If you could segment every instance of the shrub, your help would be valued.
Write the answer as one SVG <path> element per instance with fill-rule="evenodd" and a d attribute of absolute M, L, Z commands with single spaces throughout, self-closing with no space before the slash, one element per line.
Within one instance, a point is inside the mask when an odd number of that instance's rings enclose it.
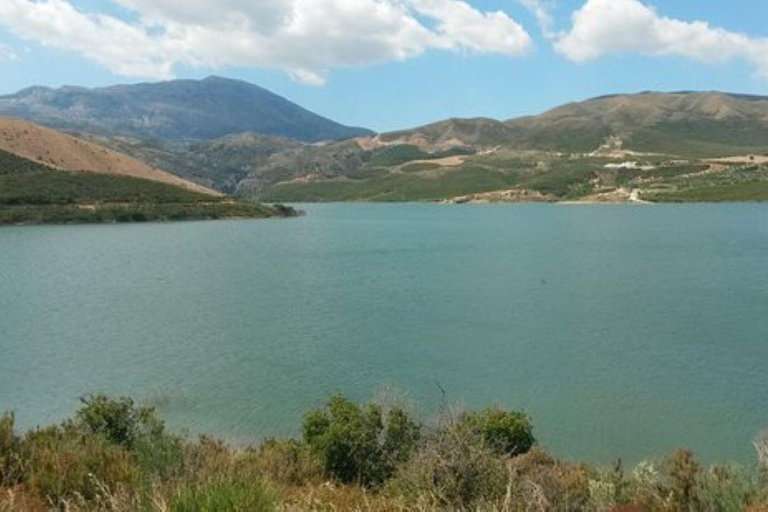
<path fill-rule="evenodd" d="M 146 476 L 170 477 L 179 472 L 183 463 L 183 450 L 184 444 L 182 439 L 167 432 L 163 421 L 159 419 L 154 408 L 137 406 L 131 398 L 109 398 L 103 395 L 92 395 L 81 398 L 83 405 L 76 413 L 75 420 L 69 422 L 68 426 L 96 436 L 101 436 L 109 442 L 123 448 L 133 455 Z"/>
<path fill-rule="evenodd" d="M 216 512 L 221 511 L 244 512 L 263 512 L 275 510 L 277 501 L 268 488 L 262 483 L 258 481 L 228 480 L 224 479 L 208 483 L 198 488 L 185 488 L 175 500 L 170 508 L 173 512 Z"/>
<path fill-rule="evenodd" d="M 513 456 L 528 452 L 535 442 L 532 432 L 532 426 L 529 417 L 522 412 L 512 411 L 506 411 L 496 408 L 491 408 L 478 413 L 467 413 L 464 420 L 479 431 L 487 445 L 498 454 L 502 455 Z"/>
<path fill-rule="evenodd" d="M 558 510 L 567 511 L 584 510 L 591 500 L 616 501 L 616 485 L 612 481 L 590 486 L 590 471 L 584 466 L 574 466 L 558 460 L 541 449 L 534 449 L 529 452 L 513 459 L 510 462 L 513 501 L 533 510 Z"/>
<path fill-rule="evenodd" d="M 5 413 L 0 419 L 0 487 L 13 485 L 19 482 L 22 477 L 22 463 L 20 453 L 20 439 L 15 433 L 14 427 L 15 423 L 15 417 L 13 413 Z"/>
<path fill-rule="evenodd" d="M 258 447 L 249 449 L 236 463 L 237 473 L 257 477 L 266 478 L 274 482 L 287 485 L 302 485 L 310 483 L 317 483 L 321 481 L 323 466 L 315 453 L 306 444 L 292 440 L 286 441 L 268 440 Z"/>
<path fill-rule="evenodd" d="M 758 436 L 753 443 L 757 454 L 758 462 L 761 468 L 768 470 L 768 431 L 764 431 Z"/>
<path fill-rule="evenodd" d="M 699 479 L 697 497 L 699 510 L 725 511 L 730 510 L 749 510 L 749 505 L 757 505 L 760 498 L 758 494 L 759 482 L 753 478 L 753 474 L 739 468 L 724 466 L 716 466 L 702 473 Z M 761 506 L 754 509 L 761 510 Z"/>
<path fill-rule="evenodd" d="M 101 434 L 110 442 L 129 449 L 134 447 L 143 430 L 151 423 L 155 423 L 154 410 L 150 408 L 137 407 L 132 399 L 128 397 L 111 399 L 103 395 L 89 395 L 80 399 L 83 405 L 76 413 L 76 424 L 86 426 L 93 434 Z"/>
<path fill-rule="evenodd" d="M 700 471 L 700 467 L 693 454 L 690 450 L 684 449 L 680 449 L 667 458 L 664 465 L 668 478 L 668 485 L 669 499 L 675 506 L 677 510 L 698 510 L 698 480 Z"/>
<path fill-rule="evenodd" d="M 41 495 L 55 504 L 79 495 L 87 499 L 93 498 L 105 488 L 116 489 L 122 486 L 130 487 L 139 484 L 141 474 L 133 456 L 121 446 L 112 443 L 102 437 L 86 434 L 70 427 L 51 427 L 28 433 L 22 444 L 22 450 L 27 466 L 25 483 Z"/>
<path fill-rule="evenodd" d="M 187 442 L 184 447 L 183 464 L 183 475 L 187 483 L 204 483 L 214 477 L 232 473 L 235 451 L 224 442 L 202 435 L 196 442 Z"/>
<path fill-rule="evenodd" d="M 418 450 L 406 463 L 401 465 L 396 476 L 389 485 L 389 491 L 395 494 L 401 494 L 420 508 L 449 508 L 453 509 L 476 508 L 481 503 L 499 499 L 506 492 L 507 474 L 503 458 L 489 448 L 479 431 L 467 422 L 463 415 L 447 413 L 441 420 L 437 428 L 424 438 Z"/>
<path fill-rule="evenodd" d="M 398 461 L 407 459 L 418 439 L 420 428 L 402 409 L 394 409 L 384 416 L 380 405 L 368 404 L 362 407 L 340 396 L 331 397 L 325 408 L 311 412 L 305 418 L 303 428 L 304 440 L 318 457 L 322 460 L 326 474 L 344 483 L 355 482 L 365 486 L 378 485 L 391 476 Z"/>

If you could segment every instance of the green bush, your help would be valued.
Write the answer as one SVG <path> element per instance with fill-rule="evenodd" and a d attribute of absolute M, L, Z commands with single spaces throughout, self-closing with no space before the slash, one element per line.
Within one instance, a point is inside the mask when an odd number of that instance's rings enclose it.
<path fill-rule="evenodd" d="M 264 512 L 276 510 L 276 499 L 265 485 L 258 481 L 218 480 L 197 488 L 185 488 L 173 503 L 170 509 L 174 512 L 219 512 L 223 511 L 240 512 Z"/>
<path fill-rule="evenodd" d="M 82 398 L 83 406 L 77 413 L 72 426 L 103 437 L 109 442 L 124 448 L 133 455 L 144 473 L 151 475 L 170 476 L 179 471 L 183 461 L 183 440 L 167 432 L 163 421 L 159 419 L 154 408 L 137 406 L 131 398 L 111 399 L 103 395 L 93 395 Z"/>
<path fill-rule="evenodd" d="M 742 468 L 724 466 L 720 465 L 702 473 L 698 485 L 698 505 L 700 510 L 714 510 L 718 511 L 737 510 L 744 510 L 746 505 L 756 505 L 764 502 L 766 495 L 760 496 L 760 480 Z"/>
<path fill-rule="evenodd" d="M 303 432 L 305 441 L 320 458 L 328 475 L 345 483 L 356 483 L 366 486 L 377 485 L 383 482 L 393 473 L 398 462 L 407 459 L 419 439 L 420 426 L 401 409 L 395 408 L 384 416 L 380 406 L 369 404 L 362 407 L 340 396 L 336 396 L 330 399 L 325 408 L 311 412 L 304 419 Z"/>
<path fill-rule="evenodd" d="M 501 455 L 513 456 L 528 452 L 535 442 L 532 432 L 532 425 L 529 417 L 525 413 L 514 411 L 507 411 L 497 408 L 490 408 L 479 413 L 473 412 L 467 413 L 464 418 L 471 426 L 477 429 L 488 446 L 497 453 Z"/>
<path fill-rule="evenodd" d="M 5 413 L 0 419 L 0 487 L 13 485 L 19 482 L 22 477 L 22 464 L 20 451 L 21 441 L 14 431 L 15 421 L 15 417 L 13 413 Z"/>
<path fill-rule="evenodd" d="M 129 449 L 134 447 L 138 439 L 147 428 L 154 428 L 157 421 L 153 408 L 137 407 L 133 400 L 127 397 L 111 399 L 103 395 L 90 395 L 80 398 L 83 405 L 77 412 L 75 424 L 84 425 L 93 433 L 102 435 L 111 442 Z"/>

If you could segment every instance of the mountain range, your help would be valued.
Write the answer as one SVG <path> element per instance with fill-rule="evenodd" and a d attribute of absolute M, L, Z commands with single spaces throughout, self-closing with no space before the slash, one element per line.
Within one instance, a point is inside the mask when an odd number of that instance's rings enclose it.
<path fill-rule="evenodd" d="M 676 190 L 690 185 L 683 177 L 694 175 L 712 181 L 711 159 L 738 158 L 732 164 L 713 168 L 730 169 L 750 155 L 768 153 L 768 97 L 709 92 L 647 93 L 605 96 L 558 107 L 543 114 L 503 121 L 484 118 L 447 120 L 416 128 L 380 134 L 363 129 L 347 127 L 316 115 L 262 88 L 241 81 L 212 77 L 200 81 L 186 80 L 91 89 L 68 87 L 57 89 L 34 87 L 0 98 L 0 114 L 25 118 L 74 132 L 90 141 L 220 191 L 269 200 L 441 200 L 476 194 L 491 194 L 495 197 L 555 199 L 589 197 L 621 189 L 668 185 Z M 763 175 L 737 177 L 740 182 L 753 178 L 762 184 Z M 733 173 L 716 174 L 718 179 L 735 180 Z"/>

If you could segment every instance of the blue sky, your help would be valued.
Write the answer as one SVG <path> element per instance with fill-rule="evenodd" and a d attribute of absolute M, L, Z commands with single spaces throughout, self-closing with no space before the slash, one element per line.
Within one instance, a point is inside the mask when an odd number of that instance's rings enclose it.
<path fill-rule="evenodd" d="M 253 36 L 254 45 L 295 46 L 295 50 L 276 49 L 268 53 L 231 46 L 225 29 L 219 50 L 215 34 L 223 25 L 204 26 L 204 21 L 190 20 L 184 10 L 192 3 L 206 9 L 206 0 L 114 0 L 45 0 L 36 3 L 26 0 L 3 0 L 0 10 L 0 93 L 11 93 L 31 85 L 76 85 L 92 87 L 173 77 L 199 78 L 214 74 L 252 81 L 334 120 L 384 131 L 419 125 L 449 117 L 485 116 L 501 119 L 537 113 L 563 103 L 611 93 L 625 93 L 649 90 L 715 90 L 768 95 L 768 3 L 763 0 L 541 0 L 536 2 L 552 19 L 544 30 L 538 17 L 519 0 L 475 0 L 457 9 L 458 0 L 411 0 L 414 9 L 401 13 L 387 10 L 366 29 L 380 38 L 399 30 L 385 47 L 368 39 L 368 33 L 338 23 L 331 27 L 342 35 L 329 43 L 325 24 L 337 22 L 316 19 L 310 14 L 300 38 L 278 39 L 272 26 L 232 36 L 233 41 Z M 258 1 L 227 0 L 234 11 L 259 20 Z M 284 12 L 299 12 L 308 0 L 270 0 Z M 42 5 L 51 9 L 64 8 L 64 15 L 41 17 L 29 13 Z M 71 25 L 52 38 L 47 19 L 51 17 Z M 325 3 L 325 12 L 348 8 L 348 0 L 314 0 Z M 201 27 L 212 31 L 214 44 L 188 35 Z M 185 30 L 183 45 L 169 36 L 175 30 Z M 404 23 L 421 24 L 412 31 L 399 32 Z M 122 25 L 104 30 L 106 18 Z M 111 33 L 124 42 L 112 49 Z M 153 44 L 167 54 L 157 58 Z M 571 18 L 577 11 L 583 15 L 578 23 Z M 395 0 L 355 0 L 359 2 L 391 2 Z M 162 13 L 151 5 L 166 4 Z M 499 10 L 505 17 L 489 17 Z M 679 37 L 668 37 L 668 33 L 679 31 Z M 238 58 L 227 57 L 236 50 Z"/>

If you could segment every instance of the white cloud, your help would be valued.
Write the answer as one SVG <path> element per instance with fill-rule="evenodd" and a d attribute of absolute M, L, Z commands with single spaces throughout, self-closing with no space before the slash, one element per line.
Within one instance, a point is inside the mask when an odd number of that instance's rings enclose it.
<path fill-rule="evenodd" d="M 768 79 L 768 38 L 757 38 L 715 27 L 704 21 L 683 21 L 662 16 L 639 0 L 588 0 L 583 7 L 573 14 L 571 31 L 555 36 L 555 49 L 574 62 L 585 62 L 609 53 L 630 52 L 653 56 L 680 56 L 706 63 L 716 64 L 737 60 L 743 60 L 752 63 L 762 77 Z"/>
<path fill-rule="evenodd" d="M 14 61 L 19 59 L 18 55 L 14 49 L 10 46 L 2 43 L 0 43 L 0 62 L 6 61 Z"/>
<path fill-rule="evenodd" d="M 552 14 L 553 5 L 549 1 L 543 0 L 520 0 L 520 3 L 530 11 L 535 17 L 546 38 L 551 38 L 555 37 L 555 33 L 553 32 L 554 20 Z"/>
<path fill-rule="evenodd" d="M 332 69 L 412 58 L 432 49 L 489 53 L 519 56 L 531 47 L 532 41 L 525 29 L 503 12 L 482 12 L 461 0 L 112 0 L 137 15 L 139 22 L 128 22 L 105 14 L 80 12 L 67 0 L 1 0 L 0 5 L 0 22 L 18 35 L 54 47 L 75 51 L 122 75 L 164 78 L 172 76 L 175 65 L 184 64 L 214 68 L 221 66 L 252 66 L 284 69 L 295 79 L 313 85 L 321 85 Z"/>

